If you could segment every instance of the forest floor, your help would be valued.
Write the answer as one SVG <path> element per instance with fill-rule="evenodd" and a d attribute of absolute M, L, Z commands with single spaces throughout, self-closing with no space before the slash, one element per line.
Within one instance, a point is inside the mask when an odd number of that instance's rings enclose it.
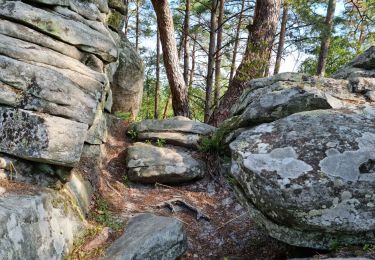
<path fill-rule="evenodd" d="M 128 182 L 126 177 L 126 148 L 133 142 L 125 136 L 128 126 L 120 121 L 110 127 L 108 140 L 104 147 L 105 160 L 102 164 L 102 168 L 98 181 L 98 191 L 97 198 L 103 198 L 109 205 L 111 217 L 125 224 L 116 232 L 112 232 L 107 241 L 96 242 L 96 246 L 101 249 L 86 247 L 96 239 L 97 235 L 91 236 L 81 243 L 75 258 L 82 259 L 97 259 L 111 243 L 115 239 L 121 235 L 128 219 L 138 214 L 149 212 L 154 214 L 176 218 L 184 224 L 188 238 L 188 249 L 182 259 L 284 259 L 296 257 L 308 257 L 315 256 L 316 260 L 328 256 L 314 250 L 294 247 L 280 242 L 268 236 L 264 231 L 259 229 L 250 218 L 246 211 L 237 201 L 235 195 L 230 186 L 227 179 L 219 174 L 212 175 L 207 173 L 204 179 L 176 186 L 160 185 L 141 185 Z M 197 219 L 197 214 L 189 209 L 181 207 L 176 207 L 176 212 L 172 213 L 169 208 L 161 206 L 164 202 L 172 199 L 180 199 L 190 204 L 207 216 L 209 220 L 203 218 Z M 345 250 L 340 256 L 350 256 Z M 375 255 L 375 249 L 369 248 L 371 252 Z M 94 205 L 93 211 L 97 210 L 98 205 Z M 367 255 L 361 250 L 361 255 Z M 99 210 L 100 215 L 104 213 Z"/>

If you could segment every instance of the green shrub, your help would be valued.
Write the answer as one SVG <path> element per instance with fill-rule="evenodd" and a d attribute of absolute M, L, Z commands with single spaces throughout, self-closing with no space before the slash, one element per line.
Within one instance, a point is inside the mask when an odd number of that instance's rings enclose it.
<path fill-rule="evenodd" d="M 164 147 L 166 144 L 166 140 L 164 139 L 157 139 L 156 141 L 156 145 L 159 147 Z"/>

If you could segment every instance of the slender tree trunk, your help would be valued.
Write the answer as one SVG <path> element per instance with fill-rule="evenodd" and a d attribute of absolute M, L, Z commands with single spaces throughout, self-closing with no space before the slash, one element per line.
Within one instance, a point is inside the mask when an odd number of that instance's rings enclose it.
<path fill-rule="evenodd" d="M 277 28 L 278 19 L 280 11 L 280 0 L 257 0 L 254 12 L 254 23 L 249 26 L 249 34 L 247 46 L 241 63 L 234 78 L 230 83 L 227 91 L 221 101 L 219 105 L 215 110 L 210 120 L 212 124 L 217 125 L 225 120 L 230 114 L 230 110 L 232 106 L 238 99 L 246 85 L 245 83 L 252 79 L 262 77 L 264 76 L 270 60 L 272 48 Z"/>
<path fill-rule="evenodd" d="M 362 21 L 362 23 L 359 27 L 359 37 L 357 42 L 356 51 L 357 55 L 359 55 L 361 53 L 362 47 L 366 37 L 365 30 L 365 26 Z"/>
<path fill-rule="evenodd" d="M 322 33 L 322 38 L 320 50 L 318 63 L 317 70 L 317 75 L 320 76 L 324 76 L 325 74 L 326 65 L 328 56 L 328 54 L 333 26 L 333 21 L 336 5 L 336 0 L 329 0 L 328 3 L 327 13 L 325 21 L 325 27 L 323 32 Z"/>
<path fill-rule="evenodd" d="M 158 106 L 159 101 L 160 83 L 160 42 L 159 44 L 160 40 L 159 31 L 157 27 L 157 35 L 156 62 L 156 78 L 155 89 L 154 108 L 154 118 L 157 119 L 158 119 L 158 112 L 159 104 Z"/>
<path fill-rule="evenodd" d="M 164 120 L 166 118 L 169 105 L 169 104 L 171 101 L 171 92 L 168 92 L 168 96 L 166 104 L 164 108 L 163 117 Z"/>
<path fill-rule="evenodd" d="M 190 13 L 190 0 L 186 0 L 185 16 L 184 21 L 184 29 L 183 27 L 184 35 L 183 47 L 184 49 L 184 66 L 183 75 L 185 83 L 187 86 L 189 83 L 189 58 L 189 39 Z"/>
<path fill-rule="evenodd" d="M 280 69 L 281 61 L 283 53 L 285 42 L 286 28 L 288 17 L 289 5 L 288 0 L 284 0 L 283 13 L 281 24 L 281 25 L 278 48 L 277 53 L 275 66 L 274 70 L 274 74 L 278 74 Z"/>
<path fill-rule="evenodd" d="M 210 38 L 209 42 L 208 61 L 207 69 L 206 84 L 206 93 L 204 113 L 204 122 L 208 122 L 210 115 L 211 108 L 212 102 L 212 92 L 213 82 L 214 70 L 215 54 L 216 40 L 217 18 L 217 13 L 216 15 L 217 7 L 217 0 L 212 0 L 211 3 L 211 9 L 210 32 Z"/>
<path fill-rule="evenodd" d="M 174 32 L 174 27 L 172 15 L 169 7 L 168 0 L 151 0 L 152 3 L 157 16 L 157 21 L 159 29 L 160 37 L 163 53 L 163 58 L 167 76 L 171 91 L 172 99 L 172 103 L 174 114 L 189 117 L 189 111 L 188 94 L 187 87 L 184 81 L 179 64 L 175 37 Z"/>
<path fill-rule="evenodd" d="M 245 0 L 242 0 L 241 8 L 241 12 L 240 12 L 237 26 L 236 31 L 235 39 L 234 44 L 233 53 L 231 66 L 230 75 L 229 81 L 231 82 L 234 76 L 234 75 L 236 68 L 236 62 L 238 49 L 240 32 L 242 26 L 244 7 L 245 9 Z"/>
<path fill-rule="evenodd" d="M 217 38 L 216 51 L 215 72 L 215 83 L 214 100 L 215 106 L 219 105 L 220 86 L 221 80 L 221 58 L 222 52 L 221 54 L 222 42 L 223 29 L 224 9 L 224 1 L 226 0 L 219 0 L 219 7 L 218 20 L 217 25 L 218 23 Z"/>
<path fill-rule="evenodd" d="M 139 33 L 140 25 L 140 21 L 139 17 L 140 17 L 139 11 L 140 5 L 140 0 L 136 0 L 136 42 L 135 47 L 137 52 L 139 52 Z"/>
<path fill-rule="evenodd" d="M 124 0 L 125 6 L 126 4 L 126 9 L 124 17 L 124 34 L 126 38 L 128 33 L 129 15 L 129 11 L 128 8 L 129 4 L 129 0 Z"/>
<path fill-rule="evenodd" d="M 191 56 L 191 68 L 189 82 L 189 89 L 191 89 L 193 84 L 195 69 L 195 63 L 196 47 L 196 41 L 194 41 L 193 44 Z M 196 35 L 195 33 L 195 38 L 193 39 L 196 39 Z"/>

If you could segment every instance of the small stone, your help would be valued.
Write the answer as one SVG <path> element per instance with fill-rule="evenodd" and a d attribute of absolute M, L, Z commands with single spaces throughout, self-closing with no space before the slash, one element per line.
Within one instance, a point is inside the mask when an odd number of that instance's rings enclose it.
<path fill-rule="evenodd" d="M 185 231 L 181 222 L 174 218 L 158 216 L 151 214 L 142 214 L 130 219 L 123 235 L 114 242 L 108 249 L 102 260 L 128 260 L 133 259 L 137 260 L 150 259 L 155 259 L 174 260 L 183 255 L 187 248 L 187 237 Z"/>

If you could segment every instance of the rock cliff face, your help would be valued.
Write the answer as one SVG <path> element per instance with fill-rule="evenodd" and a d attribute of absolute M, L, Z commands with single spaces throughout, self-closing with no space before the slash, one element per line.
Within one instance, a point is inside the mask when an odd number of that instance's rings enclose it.
<path fill-rule="evenodd" d="M 251 81 L 248 89 L 233 108 L 233 118 L 226 123 L 233 128 L 242 127 L 234 136 L 235 140 L 230 145 L 232 156 L 231 172 L 237 183 L 236 187 L 239 197 L 248 208 L 255 221 L 265 229 L 273 237 L 293 245 L 308 247 L 327 249 L 334 244 L 359 244 L 375 242 L 375 194 L 375 104 L 370 94 L 374 89 L 374 75 L 375 67 L 374 60 L 375 48 L 373 47 L 335 74 L 336 79 L 309 77 L 299 74 L 281 74 L 273 77 Z"/>
<path fill-rule="evenodd" d="M 45 187 L 62 188 L 73 196 L 84 213 L 87 207 L 91 190 L 90 186 L 71 168 L 79 165 L 83 151 L 101 150 L 97 147 L 105 141 L 107 125 L 106 118 L 112 107 L 112 92 L 111 87 L 120 85 L 127 71 L 137 77 L 137 83 L 131 82 L 126 86 L 138 96 L 124 108 L 125 112 L 137 113 L 143 86 L 143 63 L 128 41 L 118 35 L 122 22 L 122 15 L 127 8 L 122 1 L 108 0 L 44 0 L 22 1 L 0 0 L 0 162 L 0 178 L 16 178 L 17 181 L 30 183 Z M 22 196 L 6 192 L 0 196 L 1 228 L 0 259 L 29 259 L 33 258 L 60 259 L 70 250 L 75 232 L 80 221 L 76 214 L 73 218 L 65 215 L 54 202 L 59 195 L 57 190 L 41 188 L 40 192 Z M 127 92 L 115 91 L 118 99 L 128 99 Z M 19 203 L 23 205 L 17 209 L 6 206 Z M 21 223 L 26 219 L 32 219 L 29 226 Z M 67 223 L 64 227 L 55 222 Z M 32 256 L 30 250 L 39 254 Z M 6 248 L 15 248 L 14 253 Z M 45 218 L 46 224 L 40 227 Z M 16 231 L 21 237 L 14 236 Z M 38 237 L 35 241 L 30 237 Z M 13 175 L 16 168 L 17 176 Z"/>

